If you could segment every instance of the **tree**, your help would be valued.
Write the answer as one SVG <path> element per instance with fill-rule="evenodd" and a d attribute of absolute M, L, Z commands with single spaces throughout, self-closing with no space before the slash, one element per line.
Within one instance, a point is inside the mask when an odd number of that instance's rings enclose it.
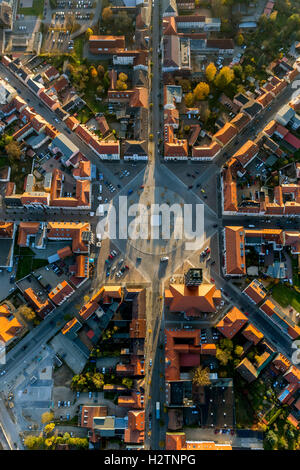
<path fill-rule="evenodd" d="M 112 20 L 113 14 L 112 10 L 110 6 L 106 7 L 105 7 L 102 12 L 102 19 L 104 23 L 110 23 Z"/>
<path fill-rule="evenodd" d="M 195 88 L 194 91 L 194 95 L 197 101 L 198 100 L 204 100 L 208 95 L 210 91 L 209 85 L 207 83 L 203 82 L 199 82 Z"/>
<path fill-rule="evenodd" d="M 236 346 L 234 351 L 236 355 L 240 357 L 243 353 L 243 347 L 239 345 Z"/>
<path fill-rule="evenodd" d="M 124 82 L 120 80 L 117 80 L 116 83 L 116 90 L 123 91 L 121 90 L 126 90 L 127 88 L 127 84 Z"/>
<path fill-rule="evenodd" d="M 42 414 L 41 420 L 43 424 L 48 423 L 52 421 L 54 417 L 54 414 L 51 412 L 46 412 Z"/>
<path fill-rule="evenodd" d="M 20 145 L 17 141 L 13 140 L 5 145 L 5 150 L 8 156 L 9 157 L 13 159 L 19 160 L 21 155 L 21 149 Z"/>
<path fill-rule="evenodd" d="M 29 435 L 25 438 L 24 443 L 25 447 L 26 447 L 30 450 L 35 450 L 42 449 L 44 440 L 43 439 L 41 436 L 37 437 L 32 435 Z"/>
<path fill-rule="evenodd" d="M 222 90 L 234 79 L 234 74 L 233 70 L 229 67 L 228 66 L 224 66 L 217 75 L 214 82 L 216 87 Z"/>
<path fill-rule="evenodd" d="M 220 341 L 220 345 L 222 349 L 226 349 L 230 351 L 234 350 L 233 349 L 233 344 L 232 340 L 231 340 L 228 338 L 222 338 Z"/>
<path fill-rule="evenodd" d="M 211 382 L 209 376 L 209 369 L 207 368 L 202 368 L 202 366 L 200 366 L 195 369 L 194 368 L 192 380 L 193 384 L 195 384 L 201 386 L 206 386 L 210 385 Z"/>
<path fill-rule="evenodd" d="M 102 95 L 104 92 L 104 88 L 100 83 L 97 87 L 96 91 L 98 95 Z"/>
<path fill-rule="evenodd" d="M 242 33 L 239 33 L 237 36 L 236 41 L 238 46 L 241 46 L 244 42 L 244 37 Z"/>
<path fill-rule="evenodd" d="M 105 70 L 103 66 L 104 65 L 99 64 L 97 68 L 98 75 L 99 77 L 103 77 L 104 76 Z"/>
<path fill-rule="evenodd" d="M 93 34 L 93 30 L 90 28 L 88 28 L 85 33 L 86 37 L 86 39 L 90 39 L 88 38 Z"/>
<path fill-rule="evenodd" d="M 213 62 L 211 62 L 206 68 L 206 72 L 205 70 L 206 77 L 209 82 L 212 82 L 215 78 L 217 70 Z"/>
<path fill-rule="evenodd" d="M 99 76 L 98 75 L 96 68 L 93 66 L 91 66 L 90 69 L 90 74 L 91 78 L 95 79 Z"/>
<path fill-rule="evenodd" d="M 194 103 L 194 94 L 190 92 L 185 95 L 185 105 L 189 108 L 193 107 Z"/>
<path fill-rule="evenodd" d="M 116 29 L 121 31 L 128 32 L 131 28 L 132 24 L 132 20 L 131 19 L 126 11 L 120 11 L 115 17 L 114 21 L 114 25 Z"/>
<path fill-rule="evenodd" d="M 217 347 L 216 352 L 216 358 L 219 360 L 222 365 L 226 366 L 229 360 L 232 358 L 230 352 L 227 350 L 223 350 Z"/>
<path fill-rule="evenodd" d="M 55 427 L 55 423 L 51 423 L 47 424 L 44 428 L 44 433 L 47 435 L 51 434 L 53 431 Z"/>
<path fill-rule="evenodd" d="M 36 315 L 34 311 L 29 307 L 25 305 L 23 305 L 18 308 L 17 312 L 21 315 L 28 321 L 33 321 L 36 317 Z"/>
<path fill-rule="evenodd" d="M 103 388 L 104 382 L 104 378 L 103 374 L 96 372 L 92 377 L 92 381 L 94 385 L 97 389 L 99 389 Z"/>
<path fill-rule="evenodd" d="M 122 384 L 128 388 L 129 389 L 131 389 L 133 384 L 133 380 L 127 377 L 126 377 L 122 379 Z"/>
<path fill-rule="evenodd" d="M 121 72 L 118 77 L 118 79 L 124 82 L 126 82 L 128 79 L 128 77 L 125 73 Z"/>
<path fill-rule="evenodd" d="M 274 449 L 278 441 L 277 435 L 276 435 L 274 431 L 270 430 L 267 433 L 265 438 L 268 445 L 271 449 Z"/>

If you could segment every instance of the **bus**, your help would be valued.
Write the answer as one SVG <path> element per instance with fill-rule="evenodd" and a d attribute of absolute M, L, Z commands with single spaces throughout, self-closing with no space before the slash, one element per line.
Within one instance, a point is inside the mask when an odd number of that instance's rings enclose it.
<path fill-rule="evenodd" d="M 156 402 L 156 419 L 160 419 L 160 402 Z"/>

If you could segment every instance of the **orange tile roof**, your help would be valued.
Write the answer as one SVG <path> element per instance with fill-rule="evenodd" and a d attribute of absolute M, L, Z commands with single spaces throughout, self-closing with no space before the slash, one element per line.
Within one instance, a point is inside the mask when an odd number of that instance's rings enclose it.
<path fill-rule="evenodd" d="M 166 432 L 166 450 L 226 450 L 232 450 L 232 446 L 227 443 L 220 444 L 212 441 L 186 441 L 185 433 L 181 432 L 175 433 Z"/>
<path fill-rule="evenodd" d="M 87 178 L 91 176 L 91 162 L 89 161 L 80 160 L 78 167 L 73 170 L 73 175 L 74 177 L 83 178 Z"/>
<path fill-rule="evenodd" d="M 294 416 L 290 413 L 287 418 L 287 421 L 291 424 L 298 429 L 299 427 L 299 420 Z"/>
<path fill-rule="evenodd" d="M 269 105 L 272 101 L 273 100 L 273 96 L 271 92 L 266 92 L 260 96 L 256 101 L 263 105 L 263 107 L 265 107 Z"/>
<path fill-rule="evenodd" d="M 81 416 L 81 427 L 85 427 L 91 429 L 93 428 L 93 419 L 99 417 L 106 417 L 107 415 L 107 407 L 105 406 L 94 406 L 84 405 L 83 407 L 82 405 Z"/>
<path fill-rule="evenodd" d="M 40 222 L 20 222 L 19 226 L 18 241 L 18 245 L 21 246 L 26 247 L 24 246 L 29 246 L 29 237 L 32 235 L 36 235 L 38 232 L 40 226 Z"/>
<path fill-rule="evenodd" d="M 242 332 L 243 336 L 244 336 L 250 341 L 254 343 L 254 345 L 258 344 L 258 343 L 264 336 L 262 332 L 257 329 L 254 325 L 250 323 L 247 326 Z"/>
<path fill-rule="evenodd" d="M 28 288 L 24 291 L 24 295 L 26 299 L 30 302 L 36 312 L 42 317 L 44 317 L 44 316 L 52 311 L 54 307 L 53 306 L 49 301 L 48 299 L 43 302 L 41 302 L 37 295 L 35 293 L 32 288 Z"/>
<path fill-rule="evenodd" d="M 266 297 L 266 293 L 263 289 L 263 287 L 258 280 L 255 279 L 245 288 L 243 292 L 245 293 L 257 304 L 260 302 Z"/>
<path fill-rule="evenodd" d="M 180 376 L 180 355 L 188 353 L 193 354 L 200 356 L 201 351 L 200 340 L 200 330 L 196 329 L 191 331 L 185 330 L 172 330 L 166 329 L 165 332 L 166 339 L 165 350 L 165 376 L 166 380 L 179 380 Z M 180 339 L 181 343 L 177 345 L 176 340 Z M 186 340 L 187 342 L 185 345 L 182 340 Z M 191 340 L 193 342 L 191 345 Z"/>
<path fill-rule="evenodd" d="M 282 373 L 287 371 L 290 367 L 291 366 L 291 362 L 281 353 L 279 353 L 275 358 L 273 361 L 274 366 L 282 372 Z"/>
<path fill-rule="evenodd" d="M 210 343 L 206 344 L 202 344 L 201 347 L 201 354 L 206 355 L 216 355 L 216 345 L 213 343 Z"/>
<path fill-rule="evenodd" d="M 272 136 L 275 131 L 277 126 L 277 122 L 274 120 L 272 120 L 264 127 L 263 132 L 265 133 L 270 137 Z"/>
<path fill-rule="evenodd" d="M 238 210 L 237 191 L 237 186 L 235 181 L 233 181 L 232 174 L 230 169 L 225 170 L 224 185 L 224 211 L 235 212 L 239 211 Z"/>
<path fill-rule="evenodd" d="M 80 124 L 78 120 L 73 116 L 70 116 L 64 121 L 68 128 L 73 131 L 75 128 L 76 127 Z"/>
<path fill-rule="evenodd" d="M 243 167 L 247 165 L 255 156 L 258 152 L 259 148 L 253 141 L 249 140 L 245 143 L 245 144 L 241 146 L 233 156 L 233 158 L 235 158 L 240 162 Z"/>
<path fill-rule="evenodd" d="M 192 289 L 182 284 L 172 284 L 168 287 L 172 295 L 172 299 L 169 307 L 171 312 L 178 312 L 185 311 L 188 316 L 190 313 L 196 314 L 200 312 L 214 312 L 221 297 L 221 294 L 214 284 L 203 283 Z"/>
<path fill-rule="evenodd" d="M 136 393 L 138 392 L 134 391 L 128 396 L 129 395 L 119 396 L 118 399 L 118 406 L 131 408 L 135 408 L 140 409 L 138 408 L 143 408 L 143 404 L 141 398 L 141 393 Z"/>
<path fill-rule="evenodd" d="M 236 136 L 238 132 L 235 126 L 230 123 L 226 123 L 220 130 L 213 135 L 213 139 L 218 141 L 219 144 L 223 146 L 227 144 Z"/>
<path fill-rule="evenodd" d="M 65 246 L 67 247 L 62 248 L 57 251 L 57 253 L 60 259 L 64 259 L 69 256 L 73 256 L 71 255 L 73 254 L 71 249 L 70 246 Z"/>
<path fill-rule="evenodd" d="M 51 299 L 54 304 L 59 305 L 65 301 L 74 291 L 74 289 L 70 286 L 66 280 L 65 280 L 60 283 L 48 294 L 50 299 Z"/>
<path fill-rule="evenodd" d="M 76 324 L 80 324 L 80 322 L 74 316 L 74 318 L 65 324 L 61 331 L 64 335 L 70 331 Z"/>
<path fill-rule="evenodd" d="M 284 378 L 290 383 L 300 383 L 300 372 L 299 368 L 293 365 L 292 365 L 284 375 Z"/>
<path fill-rule="evenodd" d="M 12 222 L 0 222 L 0 238 L 11 238 L 13 237 L 14 227 L 14 223 Z"/>
<path fill-rule="evenodd" d="M 216 326 L 221 333 L 226 337 L 232 339 L 238 332 L 248 321 L 247 317 L 236 307 L 233 307 L 223 318 Z"/>
<path fill-rule="evenodd" d="M 213 158 L 218 154 L 221 149 L 221 145 L 216 142 L 212 142 L 210 146 L 194 146 L 192 149 L 192 156 L 195 158 Z"/>
<path fill-rule="evenodd" d="M 250 121 L 250 120 L 249 116 L 243 113 L 240 113 L 238 114 L 229 122 L 237 128 L 238 132 L 241 132 Z"/>
<path fill-rule="evenodd" d="M 242 275 L 246 274 L 245 242 L 245 232 L 243 227 L 233 226 L 226 226 L 225 229 L 226 268 L 226 273 L 229 275 Z"/>
<path fill-rule="evenodd" d="M 83 232 L 90 232 L 91 228 L 89 223 L 85 222 L 49 222 L 47 226 L 47 235 L 48 239 L 63 239 L 72 240 L 72 251 L 75 253 L 81 252 L 86 254 L 89 250 L 89 246 L 83 239 Z"/>
<path fill-rule="evenodd" d="M 128 427 L 125 431 L 124 436 L 124 443 L 140 443 L 144 442 L 145 432 L 145 411 L 132 411 L 132 410 L 128 412 Z"/>

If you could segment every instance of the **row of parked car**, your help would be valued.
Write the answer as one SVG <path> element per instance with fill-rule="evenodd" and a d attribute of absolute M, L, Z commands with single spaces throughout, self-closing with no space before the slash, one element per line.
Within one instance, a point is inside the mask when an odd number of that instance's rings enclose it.
<path fill-rule="evenodd" d="M 58 405 L 56 406 L 61 407 L 70 407 L 71 403 L 70 401 L 58 401 Z"/>

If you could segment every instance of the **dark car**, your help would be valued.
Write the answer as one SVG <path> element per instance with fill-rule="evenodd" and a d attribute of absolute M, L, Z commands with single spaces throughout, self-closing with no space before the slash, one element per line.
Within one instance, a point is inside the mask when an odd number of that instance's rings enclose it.
<path fill-rule="evenodd" d="M 188 189 L 192 189 L 193 187 L 193 185 L 189 185 L 188 188 Z"/>

